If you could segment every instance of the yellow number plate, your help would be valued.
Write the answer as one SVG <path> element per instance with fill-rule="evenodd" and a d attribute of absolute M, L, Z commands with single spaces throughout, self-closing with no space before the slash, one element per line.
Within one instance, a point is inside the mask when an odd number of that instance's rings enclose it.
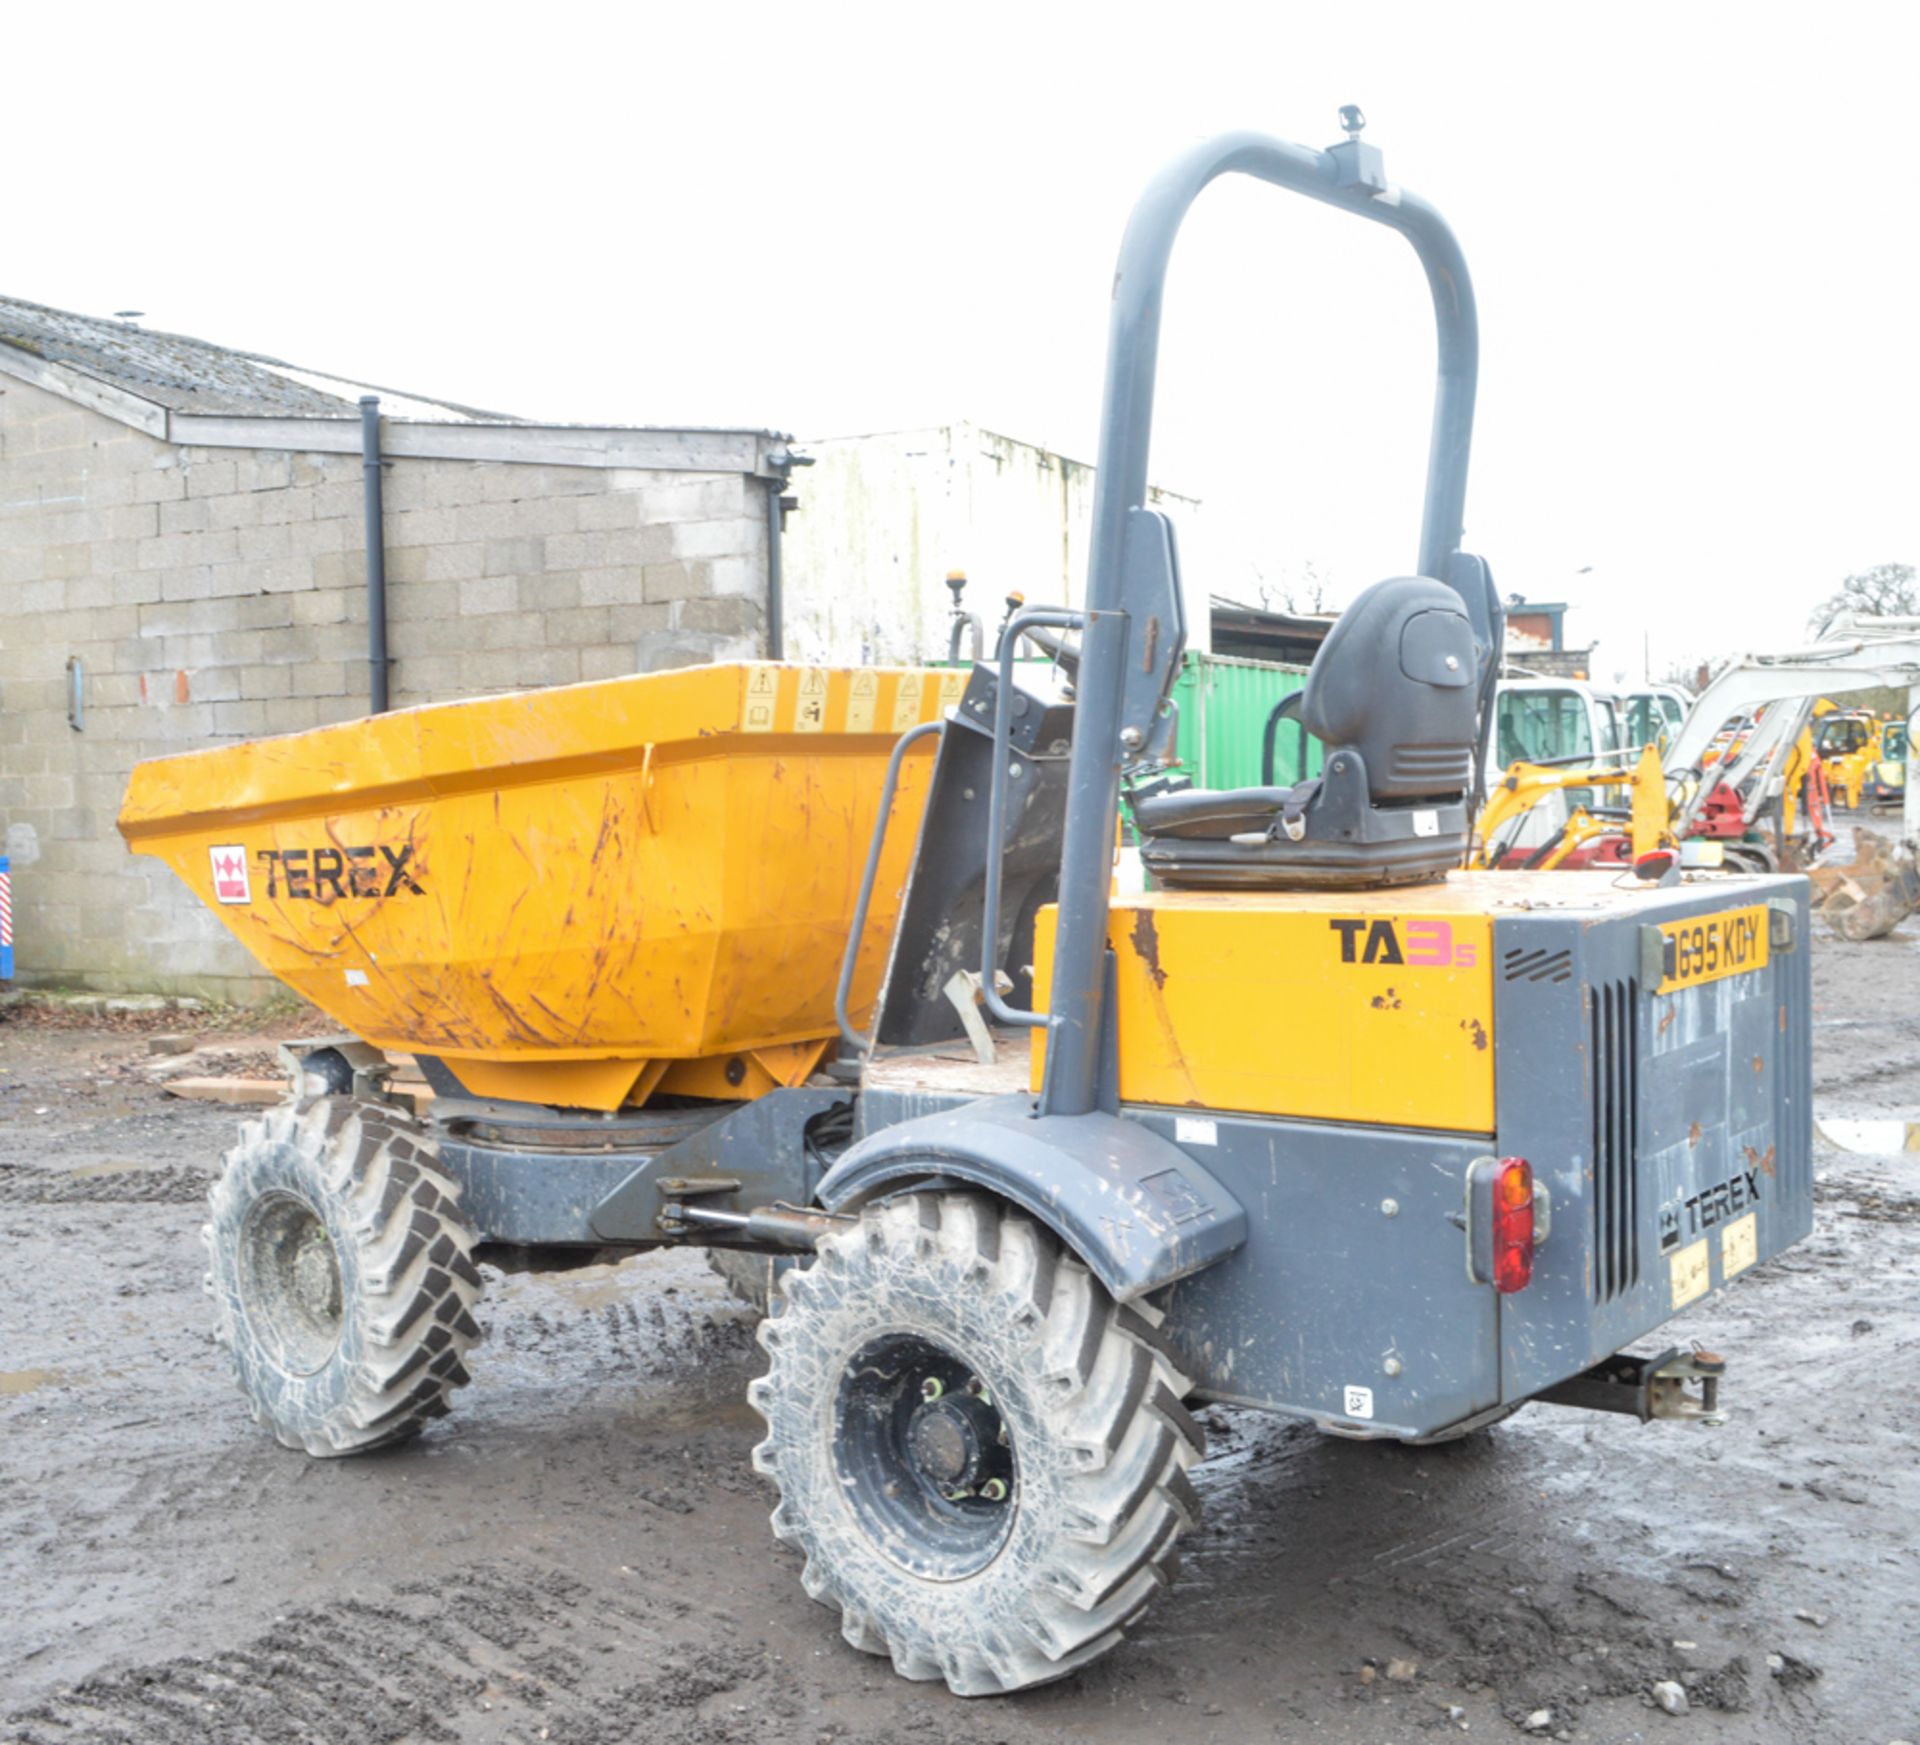
<path fill-rule="evenodd" d="M 1655 993 L 1663 995 L 1685 988 L 1764 968 L 1769 960 L 1769 912 L 1765 906 L 1756 906 L 1659 925 L 1663 940 L 1663 977 Z"/>

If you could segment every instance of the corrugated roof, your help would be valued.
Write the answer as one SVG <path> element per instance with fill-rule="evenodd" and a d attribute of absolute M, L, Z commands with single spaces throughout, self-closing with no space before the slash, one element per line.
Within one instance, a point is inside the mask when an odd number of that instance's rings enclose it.
<path fill-rule="evenodd" d="M 358 417 L 358 397 L 369 392 L 381 395 L 384 416 L 421 421 L 517 424 L 526 420 L 301 368 L 264 355 L 242 352 L 186 336 L 146 329 L 131 321 L 84 316 L 17 299 L 0 297 L 0 343 L 110 384 L 173 411 L 237 416 Z"/>

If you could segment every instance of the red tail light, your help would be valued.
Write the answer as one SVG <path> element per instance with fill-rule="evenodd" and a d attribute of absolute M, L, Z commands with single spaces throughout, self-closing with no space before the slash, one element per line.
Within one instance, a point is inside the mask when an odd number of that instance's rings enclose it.
<path fill-rule="evenodd" d="M 1502 1158 L 1493 1183 L 1493 1280 L 1496 1290 L 1506 1295 L 1524 1289 L 1531 1281 L 1535 1240 L 1533 1179 L 1530 1164 L 1522 1158 Z"/>

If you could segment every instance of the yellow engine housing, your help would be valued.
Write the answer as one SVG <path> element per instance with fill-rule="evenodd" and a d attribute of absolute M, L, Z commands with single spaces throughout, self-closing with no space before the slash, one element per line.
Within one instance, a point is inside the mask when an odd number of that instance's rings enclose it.
<path fill-rule="evenodd" d="M 1445 883 L 1373 892 L 1156 892 L 1114 898 L 1108 936 L 1116 957 L 1120 1095 L 1127 1102 L 1479 1134 L 1494 1129 L 1493 922 L 1500 908 L 1523 908 L 1543 895 L 1540 875 L 1492 872 L 1452 875 Z M 1049 987 L 1056 910 L 1042 910 L 1036 930 L 1036 988 Z M 1554 895 L 1571 900 L 1615 883 L 1612 874 L 1567 873 L 1552 880 Z M 1041 1083 L 1044 1052 L 1037 1032 L 1032 1083 Z"/>

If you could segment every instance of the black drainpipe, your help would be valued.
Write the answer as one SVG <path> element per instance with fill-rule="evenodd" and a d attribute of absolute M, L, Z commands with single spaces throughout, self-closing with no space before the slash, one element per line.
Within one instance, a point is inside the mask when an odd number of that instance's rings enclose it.
<path fill-rule="evenodd" d="M 768 526 L 767 599 L 767 658 L 774 661 L 784 659 L 784 585 L 782 551 L 782 537 L 786 513 L 797 507 L 798 498 L 785 494 L 792 468 L 814 465 L 813 458 L 788 449 L 771 450 L 765 459 L 772 473 L 767 480 Z"/>
<path fill-rule="evenodd" d="M 389 709 L 389 664 L 387 637 L 381 440 L 378 396 L 361 397 L 363 477 L 369 625 L 370 713 L 383 713 Z"/>

